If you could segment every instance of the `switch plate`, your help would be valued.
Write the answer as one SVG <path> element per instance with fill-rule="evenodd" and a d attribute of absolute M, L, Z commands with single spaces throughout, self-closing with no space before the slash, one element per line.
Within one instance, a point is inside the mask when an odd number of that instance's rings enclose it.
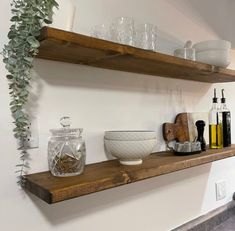
<path fill-rule="evenodd" d="M 216 200 L 218 201 L 223 199 L 226 198 L 226 182 L 224 181 L 218 181 L 220 182 L 216 182 Z"/>

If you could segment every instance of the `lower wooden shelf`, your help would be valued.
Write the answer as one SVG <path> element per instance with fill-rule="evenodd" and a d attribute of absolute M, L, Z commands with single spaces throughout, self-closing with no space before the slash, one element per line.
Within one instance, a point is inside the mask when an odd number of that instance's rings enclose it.
<path fill-rule="evenodd" d="M 176 156 L 169 152 L 152 153 L 147 159 L 145 159 L 142 165 L 132 166 L 121 166 L 117 160 L 106 161 L 104 162 L 87 165 L 83 174 L 79 176 L 64 178 L 53 177 L 50 172 L 42 172 L 24 176 L 25 180 L 25 189 L 34 194 L 46 202 L 50 204 L 74 198 L 88 194 L 115 187 L 157 176 L 170 173 L 215 161 L 230 157 L 235 156 L 235 145 L 230 146 L 232 147 L 215 150 L 208 150 L 199 154 L 187 156 Z"/>

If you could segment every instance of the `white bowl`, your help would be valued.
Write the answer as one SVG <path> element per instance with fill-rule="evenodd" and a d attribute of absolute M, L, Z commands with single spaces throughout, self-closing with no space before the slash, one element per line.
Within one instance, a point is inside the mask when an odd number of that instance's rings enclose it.
<path fill-rule="evenodd" d="M 120 163 L 124 165 L 137 165 L 142 164 L 142 159 L 146 157 L 151 154 L 156 143 L 156 139 L 147 140 L 139 141 L 129 141 L 109 140 L 105 139 L 104 141 L 106 149 L 110 154 L 119 159 Z"/>
<path fill-rule="evenodd" d="M 130 130 L 128 131 L 106 131 L 105 134 L 105 139 L 111 140 L 115 140 L 132 141 L 136 141 L 145 140 L 156 139 L 156 132 L 154 131 L 149 131 L 139 130 L 141 131 L 136 130 L 132 131 Z"/>
<path fill-rule="evenodd" d="M 207 40 L 209 41 L 204 41 L 197 43 L 193 45 L 193 49 L 194 47 L 197 53 L 198 52 L 208 50 L 219 49 L 226 50 L 230 50 L 231 48 L 231 42 L 224 40 Z"/>
<path fill-rule="evenodd" d="M 230 50 L 205 50 L 207 51 L 196 52 L 196 61 L 202 62 L 205 63 L 216 66 L 223 67 L 227 67 L 230 63 Z"/>

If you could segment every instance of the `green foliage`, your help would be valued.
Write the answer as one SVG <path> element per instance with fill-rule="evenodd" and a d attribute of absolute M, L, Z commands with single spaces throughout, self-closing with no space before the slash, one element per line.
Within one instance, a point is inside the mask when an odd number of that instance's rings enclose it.
<path fill-rule="evenodd" d="M 29 125 L 29 117 L 25 109 L 26 104 L 29 96 L 31 74 L 31 70 L 33 67 L 33 62 L 34 58 L 38 53 L 38 49 L 40 45 L 38 39 L 43 23 L 48 24 L 52 22 L 53 11 L 53 7 L 58 7 L 56 0 L 13 0 L 11 4 L 12 17 L 11 20 L 12 24 L 8 34 L 9 42 L 5 45 L 2 53 L 3 55 L 3 61 L 7 70 L 10 73 L 6 76 L 9 82 L 9 87 L 11 99 L 10 108 L 14 121 L 15 127 L 13 131 L 15 136 L 19 141 L 21 148 L 20 159 L 22 164 L 18 164 L 16 172 L 19 174 L 19 179 L 18 184 L 23 185 L 24 184 L 22 175 L 23 176 L 29 167 L 28 158 L 29 160 L 28 148 L 26 144 L 27 128 Z"/>

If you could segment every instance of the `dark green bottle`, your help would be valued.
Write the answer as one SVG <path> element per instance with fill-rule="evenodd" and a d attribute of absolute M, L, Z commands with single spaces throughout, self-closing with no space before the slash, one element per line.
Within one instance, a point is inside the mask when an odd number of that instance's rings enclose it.
<path fill-rule="evenodd" d="M 224 96 L 224 89 L 222 89 L 221 107 L 220 109 L 222 113 L 222 117 L 223 133 L 223 145 L 224 147 L 228 147 L 231 146 L 231 114 L 229 110 L 226 105 L 226 100 Z"/>

